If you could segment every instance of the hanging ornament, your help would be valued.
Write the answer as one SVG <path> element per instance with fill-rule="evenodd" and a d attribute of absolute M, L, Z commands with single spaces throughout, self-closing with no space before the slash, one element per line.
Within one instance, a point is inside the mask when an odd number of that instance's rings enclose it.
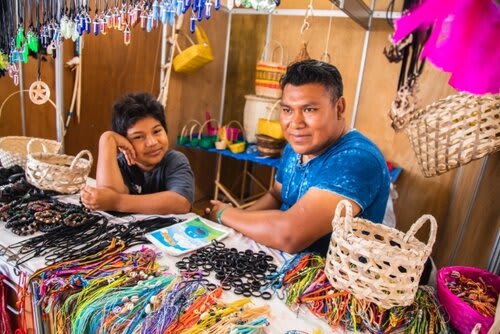
<path fill-rule="evenodd" d="M 119 29 L 121 25 L 120 18 L 121 18 L 120 13 L 119 13 L 117 8 L 115 8 L 115 10 L 112 16 L 112 20 L 113 22 L 112 27 L 115 29 Z"/>
<path fill-rule="evenodd" d="M 30 29 L 27 35 L 27 42 L 29 50 L 30 50 L 35 53 L 37 53 L 39 50 L 39 40 L 35 33 Z"/>
<path fill-rule="evenodd" d="M 153 4 L 152 5 L 152 19 L 154 20 L 158 20 L 159 18 L 159 5 L 157 0 L 154 0 Z"/>
<path fill-rule="evenodd" d="M 64 35 L 63 33 L 64 38 L 68 39 L 72 38 L 72 35 L 75 30 L 75 22 L 72 20 L 68 20 L 66 29 L 65 30 Z"/>
<path fill-rule="evenodd" d="M 21 24 L 18 29 L 17 35 L 16 36 L 16 40 L 15 44 L 16 48 L 20 48 L 22 46 L 25 39 L 24 30 L 24 28 Z"/>
<path fill-rule="evenodd" d="M 148 16 L 146 11 L 143 11 L 140 16 L 140 26 L 142 29 L 146 29 L 147 22 Z"/>
<path fill-rule="evenodd" d="M 84 31 L 88 34 L 90 34 L 91 28 L 91 19 L 89 15 L 87 13 L 84 18 Z"/>
<path fill-rule="evenodd" d="M 227 6 L 228 10 L 232 10 L 234 7 L 234 0 L 227 0 Z"/>
<path fill-rule="evenodd" d="M 36 80 L 38 81 L 33 82 L 30 87 L 28 93 L 29 91 L 29 97 L 31 101 L 35 104 L 40 105 L 46 103 L 50 98 L 50 90 L 47 84 L 40 80 Z"/>
<path fill-rule="evenodd" d="M 26 42 L 23 46 L 22 51 L 22 59 L 21 59 L 23 63 L 27 63 L 28 61 L 29 50 L 28 49 L 27 43 Z"/>
<path fill-rule="evenodd" d="M 170 25 L 172 26 L 174 25 L 175 15 L 175 10 L 174 6 L 170 3 L 168 7 L 167 14 L 167 18 Z"/>
<path fill-rule="evenodd" d="M 98 21 L 99 21 L 99 30 L 102 35 L 106 35 L 108 33 L 108 29 L 109 29 L 108 25 L 103 17 L 100 17 Z"/>
<path fill-rule="evenodd" d="M 197 21 L 196 17 L 191 17 L 190 20 L 190 32 L 193 33 L 195 32 L 196 24 L 196 19 Z"/>
<path fill-rule="evenodd" d="M 168 6 L 162 2 L 160 5 L 159 14 L 159 19 L 162 23 L 163 24 L 167 24 L 168 20 Z"/>
<path fill-rule="evenodd" d="M 218 11 L 221 7 L 221 0 L 215 0 L 214 3 L 214 8 Z"/>
<path fill-rule="evenodd" d="M 146 30 L 147 32 L 151 32 L 151 31 L 153 27 L 153 18 L 152 14 L 149 14 L 147 17 Z"/>
<path fill-rule="evenodd" d="M 70 37 L 65 37 L 67 36 L 68 24 L 68 17 L 65 15 L 61 18 L 60 23 L 60 30 L 63 37 L 67 39 Z"/>
<path fill-rule="evenodd" d="M 210 0 L 207 0 L 205 4 L 205 14 L 204 14 L 206 18 L 206 19 L 210 19 L 211 17 L 211 10 L 212 4 Z"/>
<path fill-rule="evenodd" d="M 124 31 L 123 29 L 124 40 L 124 44 L 128 46 L 130 44 L 131 40 L 131 31 L 129 26 L 128 23 L 125 27 Z"/>
<path fill-rule="evenodd" d="M 93 34 L 96 36 L 98 36 L 100 32 L 100 30 L 101 24 L 100 26 L 99 18 L 95 17 L 93 21 Z"/>

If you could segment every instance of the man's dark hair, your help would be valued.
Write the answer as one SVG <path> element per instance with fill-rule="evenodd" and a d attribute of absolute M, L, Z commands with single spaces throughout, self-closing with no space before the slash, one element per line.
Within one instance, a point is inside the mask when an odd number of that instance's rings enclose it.
<path fill-rule="evenodd" d="M 147 117 L 152 117 L 160 122 L 167 132 L 167 127 L 163 107 L 150 93 L 132 93 L 121 97 L 114 103 L 112 115 L 112 130 L 117 133 L 123 136 L 127 136 L 127 130 L 138 121 Z"/>
<path fill-rule="evenodd" d="M 343 86 L 341 74 L 336 67 L 328 63 L 322 61 L 310 59 L 290 64 L 287 68 L 286 72 L 282 77 L 280 81 L 280 86 L 282 90 L 288 83 L 294 86 L 299 86 L 311 83 L 318 83 L 322 85 L 331 93 L 333 102 L 343 95 Z"/>

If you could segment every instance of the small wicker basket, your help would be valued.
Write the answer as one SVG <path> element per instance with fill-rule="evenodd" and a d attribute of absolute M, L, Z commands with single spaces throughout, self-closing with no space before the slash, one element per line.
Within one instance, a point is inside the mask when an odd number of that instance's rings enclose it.
<path fill-rule="evenodd" d="M 475 325 L 479 323 L 481 324 L 480 334 L 486 334 L 494 321 L 494 317 L 487 317 L 483 315 L 476 310 L 450 291 L 446 285 L 450 278 L 451 273 L 455 271 L 466 277 L 475 281 L 479 281 L 480 276 L 484 283 L 491 286 L 499 292 L 500 290 L 500 276 L 494 274 L 482 269 L 478 268 L 462 266 L 451 266 L 442 268 L 438 271 L 436 281 L 438 298 L 440 303 L 444 308 L 449 317 L 453 327 L 461 333 L 471 333 Z"/>
<path fill-rule="evenodd" d="M 352 207 L 349 201 L 343 200 L 338 203 L 332 225 L 333 229 L 329 248 L 326 260 L 325 272 L 332 286 L 337 289 L 348 291 L 358 298 L 372 302 L 383 308 L 387 309 L 395 306 L 406 306 L 412 304 L 418 287 L 419 279 L 422 273 L 424 264 L 431 252 L 436 237 L 437 223 L 432 215 L 424 215 L 415 222 L 406 234 L 393 228 L 388 227 L 381 224 L 375 224 L 366 219 L 352 218 Z M 430 235 L 426 245 L 413 237 L 426 221 L 430 221 Z M 345 210 L 345 216 L 341 217 L 342 210 Z"/>
<path fill-rule="evenodd" d="M 31 148 L 34 144 L 35 140 L 28 142 L 28 157 L 26 167 L 26 177 L 29 183 L 40 189 L 47 190 L 51 190 L 66 194 L 76 193 L 84 187 L 93 162 L 92 154 L 87 150 L 83 150 L 75 157 L 66 155 L 49 153 L 31 153 Z M 88 159 L 82 157 L 86 155 Z"/>
<path fill-rule="evenodd" d="M 457 95 L 452 95 L 437 101 L 421 109 L 415 108 L 415 102 L 402 98 L 391 110 L 390 116 L 393 122 L 393 126 L 396 130 L 403 129 L 408 136 L 424 176 L 429 177 L 436 176 L 497 151 L 500 149 L 500 95 L 492 95 L 476 96 L 462 93 Z"/>
<path fill-rule="evenodd" d="M 59 149 L 61 145 L 59 142 L 52 140 L 20 136 L 9 136 L 0 138 L 0 160 L 2 167 L 9 168 L 15 165 L 25 168 L 27 159 L 27 145 L 31 139 L 36 139 L 36 143 L 32 147 L 32 152 L 37 152 L 56 153 Z"/>

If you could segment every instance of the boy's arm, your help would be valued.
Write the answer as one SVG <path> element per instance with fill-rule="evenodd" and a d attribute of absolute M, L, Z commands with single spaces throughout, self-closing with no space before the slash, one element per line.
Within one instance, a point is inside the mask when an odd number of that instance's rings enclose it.
<path fill-rule="evenodd" d="M 128 139 L 112 131 L 107 131 L 102 134 L 99 141 L 99 149 L 96 176 L 96 181 L 97 187 L 103 187 L 111 189 L 118 193 L 124 194 L 128 194 L 129 190 L 124 181 L 119 167 L 117 157 L 119 148 L 124 153 L 129 164 L 135 163 L 135 152 L 131 144 Z"/>
<path fill-rule="evenodd" d="M 105 187 L 85 187 L 82 191 L 82 200 L 88 208 L 93 210 L 112 211 L 136 213 L 149 214 L 178 214 L 189 213 L 191 206 L 190 201 L 183 196 L 173 191 L 166 191 L 150 194 L 143 194 L 139 195 L 118 193 L 112 189 Z"/>

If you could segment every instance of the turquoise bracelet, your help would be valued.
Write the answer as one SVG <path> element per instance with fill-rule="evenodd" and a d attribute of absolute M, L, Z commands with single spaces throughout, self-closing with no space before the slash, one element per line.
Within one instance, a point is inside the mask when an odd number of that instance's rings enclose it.
<path fill-rule="evenodd" d="M 224 208 L 222 209 L 218 212 L 216 217 L 216 221 L 218 224 L 223 225 L 221 218 L 223 213 L 227 208 Z"/>

